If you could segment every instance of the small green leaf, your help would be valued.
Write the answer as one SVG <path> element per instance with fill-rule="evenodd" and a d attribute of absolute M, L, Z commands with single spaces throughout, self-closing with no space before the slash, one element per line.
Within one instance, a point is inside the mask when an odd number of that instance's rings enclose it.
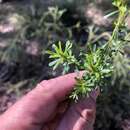
<path fill-rule="evenodd" d="M 49 63 L 50 68 L 51 67 L 54 66 L 57 62 L 59 60 L 55 60 Z"/>

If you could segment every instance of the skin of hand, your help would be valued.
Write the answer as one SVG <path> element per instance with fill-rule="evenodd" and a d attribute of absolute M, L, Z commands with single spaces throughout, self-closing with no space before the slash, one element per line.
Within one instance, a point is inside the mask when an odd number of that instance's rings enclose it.
<path fill-rule="evenodd" d="M 52 79 L 44 81 L 43 81 L 37 85 L 37 87 L 30 92 L 17 102 L 3 114 L 0 117 L 0 130 L 93 130 L 93 125 L 95 120 L 96 104 L 96 99 L 99 94 L 99 90 L 95 90 L 90 94 L 89 98 L 85 98 L 76 103 L 71 103 L 69 106 L 68 104 L 65 100 L 67 95 L 72 91 L 76 83 L 75 78 L 78 75 L 74 73 L 70 73 L 72 74 L 69 74 Z"/>

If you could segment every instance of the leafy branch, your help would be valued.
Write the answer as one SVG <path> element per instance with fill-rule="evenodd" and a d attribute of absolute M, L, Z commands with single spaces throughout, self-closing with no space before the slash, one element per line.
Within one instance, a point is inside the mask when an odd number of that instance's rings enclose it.
<path fill-rule="evenodd" d="M 130 68 L 130 60 L 124 50 L 125 46 L 129 44 L 129 43 L 124 37 L 124 36 L 121 36 L 123 29 L 124 31 L 123 35 L 128 38 L 127 26 L 126 28 L 125 22 L 126 16 L 127 16 L 129 12 L 128 11 L 127 5 L 125 0 L 114 0 L 113 3 L 114 6 L 117 7 L 118 11 L 117 11 L 119 14 L 117 20 L 115 20 L 115 27 L 109 39 L 106 43 L 102 45 L 97 47 L 95 44 L 91 44 L 91 40 L 87 41 L 89 42 L 87 48 L 88 48 L 86 53 L 81 52 L 80 58 L 73 55 L 72 52 L 72 43 L 68 41 L 64 50 L 62 49 L 61 42 L 59 42 L 58 46 L 54 45 L 53 44 L 54 51 L 49 51 L 47 52 L 53 60 L 54 61 L 50 63 L 50 66 L 53 66 L 53 69 L 56 69 L 59 65 L 63 65 L 64 67 L 65 72 L 69 72 L 70 65 L 72 64 L 78 71 L 82 70 L 86 70 L 82 78 L 76 78 L 77 82 L 76 86 L 70 96 L 72 99 L 77 100 L 81 97 L 83 97 L 90 94 L 89 93 L 89 92 L 96 88 L 98 85 L 103 91 L 104 89 L 105 84 L 110 84 L 109 80 L 113 78 L 112 83 L 114 83 L 118 78 L 122 84 L 124 80 L 125 79 L 129 76 L 128 75 Z M 64 64 L 68 66 L 68 69 L 65 68 Z"/>
<path fill-rule="evenodd" d="M 53 70 L 55 70 L 59 65 L 63 65 L 64 67 L 64 73 L 68 72 L 69 70 L 69 65 L 73 64 L 77 66 L 79 66 L 79 63 L 73 54 L 71 49 L 72 47 L 72 43 L 68 41 L 67 40 L 65 47 L 65 48 L 63 51 L 61 44 L 61 42 L 58 43 L 58 46 L 54 45 L 53 44 L 54 53 L 53 51 L 49 51 L 48 49 L 47 54 L 51 55 L 49 57 L 49 58 L 54 59 L 50 64 L 49 62 L 49 66 L 53 66 Z"/>

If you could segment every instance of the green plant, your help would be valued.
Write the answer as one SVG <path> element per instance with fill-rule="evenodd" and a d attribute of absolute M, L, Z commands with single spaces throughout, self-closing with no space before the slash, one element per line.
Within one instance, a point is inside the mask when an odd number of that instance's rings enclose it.
<path fill-rule="evenodd" d="M 85 70 L 85 72 L 82 78 L 77 78 L 77 84 L 75 88 L 70 97 L 71 97 L 76 100 L 80 99 L 78 98 L 80 97 L 88 95 L 90 91 L 91 91 L 96 88 L 94 87 L 100 86 L 102 90 L 103 88 L 104 90 L 104 84 L 109 83 L 107 80 L 113 77 L 114 77 L 113 83 L 119 77 L 122 83 L 127 76 L 128 78 L 128 74 L 130 67 L 130 60 L 126 53 L 124 51 L 125 46 L 130 44 L 129 43 L 129 42 L 125 40 L 124 35 L 126 38 L 128 34 L 126 29 L 125 22 L 126 17 L 128 14 L 127 5 L 125 1 L 123 0 L 114 0 L 112 4 L 118 8 L 119 15 L 117 19 L 114 24 L 115 24 L 115 27 L 108 42 L 100 46 L 95 45 L 97 44 L 92 44 L 89 40 L 87 44 L 87 48 L 88 48 L 86 53 L 82 53 L 82 59 L 78 60 L 77 59 L 72 53 L 71 48 L 72 48 L 72 44 L 73 43 L 69 42 L 66 43 L 66 47 L 64 51 L 62 50 L 61 43 L 59 43 L 59 46 L 53 45 L 54 47 L 54 53 L 53 51 L 49 51 L 46 53 L 50 54 L 50 58 L 54 58 L 54 61 L 50 63 L 50 66 L 54 66 L 53 69 L 56 69 L 58 65 L 65 65 L 63 70 L 66 70 L 66 66 L 68 67 L 67 71 L 69 71 L 69 64 L 73 64 L 78 71 L 81 70 Z M 125 30 L 124 31 L 124 32 L 121 31 Z"/>
<path fill-rule="evenodd" d="M 58 65 L 62 64 L 64 67 L 64 72 L 68 72 L 69 70 L 69 65 L 73 64 L 78 65 L 79 65 L 78 61 L 76 60 L 75 56 L 73 56 L 71 48 L 72 48 L 72 44 L 68 41 L 65 46 L 65 48 L 63 51 L 61 44 L 61 42 L 58 43 L 58 46 L 54 45 L 53 46 L 54 50 L 55 48 L 55 52 L 49 51 L 46 52 L 49 54 L 50 54 L 50 58 L 56 59 L 50 63 L 49 66 L 53 66 L 53 70 L 55 70 L 58 66 Z"/>
<path fill-rule="evenodd" d="M 41 8 L 40 6 L 38 10 L 35 4 L 28 12 L 30 13 L 24 14 L 25 22 L 23 26 L 25 26 L 24 27 L 20 33 L 23 34 L 23 38 L 28 39 L 35 38 L 35 37 L 39 38 L 43 38 L 43 37 L 49 40 L 50 40 L 55 36 L 56 38 L 56 35 L 60 37 L 62 34 L 62 37 L 71 37 L 72 33 L 70 28 L 65 27 L 61 20 L 61 18 L 65 12 L 67 10 L 63 9 L 59 9 L 58 7 L 48 7 L 48 9 L 47 11 L 41 10 Z"/>

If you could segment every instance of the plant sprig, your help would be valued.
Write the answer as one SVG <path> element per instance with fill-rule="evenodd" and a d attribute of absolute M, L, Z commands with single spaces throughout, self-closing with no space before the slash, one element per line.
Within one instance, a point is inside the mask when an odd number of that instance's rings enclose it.
<path fill-rule="evenodd" d="M 60 65 L 62 65 L 67 64 L 69 69 L 69 65 L 73 64 L 75 68 L 78 68 L 78 71 L 82 70 L 86 70 L 82 78 L 76 78 L 77 82 L 76 86 L 70 96 L 72 99 L 77 100 L 81 97 L 83 97 L 87 95 L 94 89 L 98 86 L 100 86 L 102 90 L 103 88 L 104 90 L 104 84 L 108 83 L 109 84 L 108 80 L 113 78 L 114 75 L 114 83 L 119 77 L 122 80 L 126 79 L 130 68 L 130 60 L 127 55 L 127 54 L 124 53 L 124 48 L 128 43 L 125 39 L 124 37 L 120 36 L 122 30 L 125 29 L 126 35 L 128 34 L 126 30 L 125 21 L 128 11 L 126 1 L 122 0 L 113 0 L 113 5 L 117 7 L 118 11 L 119 14 L 117 19 L 115 22 L 115 27 L 111 35 L 111 36 L 106 44 L 99 47 L 97 47 L 89 41 L 88 46 L 88 50 L 87 52 L 82 54 L 82 56 L 80 60 L 76 60 L 80 58 L 73 55 L 72 52 L 72 43 L 68 41 L 66 44 L 65 50 L 63 51 L 60 41 L 58 46 L 54 45 L 53 44 L 54 51 L 48 51 L 49 56 L 55 60 L 49 64 L 55 69 Z M 126 60 L 120 61 L 118 58 L 124 59 L 128 59 Z M 68 68 L 66 72 L 70 71 L 69 70 Z M 66 70 L 65 67 L 64 70 Z M 121 63 L 126 63 L 124 64 Z"/>

